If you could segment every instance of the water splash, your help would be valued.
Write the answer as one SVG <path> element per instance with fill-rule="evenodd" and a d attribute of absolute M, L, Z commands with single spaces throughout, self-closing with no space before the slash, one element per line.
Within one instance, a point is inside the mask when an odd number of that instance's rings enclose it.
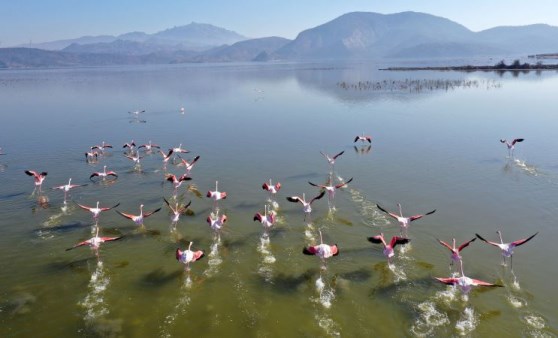
<path fill-rule="evenodd" d="M 545 319 L 541 316 L 535 313 L 530 312 L 526 314 L 521 318 L 524 323 L 535 329 L 540 330 L 544 329 L 546 327 L 546 323 Z"/>
<path fill-rule="evenodd" d="M 450 323 L 448 316 L 444 313 L 439 311 L 436 307 L 435 303 L 431 301 L 426 301 L 417 305 L 417 309 L 419 313 L 419 317 L 415 321 L 411 328 L 414 335 L 421 337 L 431 336 L 436 328 L 447 325 Z"/>
<path fill-rule="evenodd" d="M 358 205 L 359 212 L 363 218 L 364 223 L 370 226 L 386 226 L 390 224 L 390 222 L 385 215 L 378 210 L 376 204 L 366 199 L 364 195 L 359 191 L 352 188 L 347 188 L 353 202 Z"/>
<path fill-rule="evenodd" d="M 527 301 L 518 297 L 511 295 L 509 295 L 506 297 L 509 303 L 515 308 L 521 308 L 527 306 Z"/>
<path fill-rule="evenodd" d="M 478 325 L 478 321 L 479 323 L 478 317 L 475 313 L 473 308 L 467 307 L 462 311 L 462 315 L 460 319 L 456 323 L 456 329 L 458 334 L 462 336 L 467 335 L 474 331 L 474 330 Z"/>
<path fill-rule="evenodd" d="M 407 277 L 405 271 L 404 272 L 403 268 L 399 267 L 394 264 L 392 264 L 388 263 L 387 266 L 392 272 L 395 278 L 395 281 L 396 283 L 407 280 Z"/>
<path fill-rule="evenodd" d="M 214 238 L 214 241 L 211 246 L 210 252 L 208 255 L 208 267 L 203 274 L 208 277 L 211 277 L 218 273 L 219 267 L 222 263 L 222 259 L 220 255 L 219 250 L 221 243 L 220 237 L 216 235 Z"/>
<path fill-rule="evenodd" d="M 170 329 L 174 324 L 179 317 L 184 317 L 188 308 L 188 306 L 191 302 L 191 298 L 189 294 L 190 290 L 192 287 L 192 280 L 189 273 L 188 273 L 182 284 L 180 288 L 180 297 L 177 303 L 170 314 L 165 317 L 162 324 L 161 330 L 160 337 L 169 338 L 174 335 L 170 332 Z"/>
<path fill-rule="evenodd" d="M 276 262 L 276 258 L 273 255 L 270 249 L 270 241 L 269 237 L 267 233 L 263 233 L 260 238 L 260 242 L 257 249 L 260 253 L 262 257 L 262 261 L 258 270 L 258 273 L 263 277 L 266 282 L 271 282 L 272 280 L 273 270 L 272 265 Z"/>
<path fill-rule="evenodd" d="M 514 158 L 513 160 L 513 164 L 518 168 L 524 172 L 529 175 L 535 176 L 539 176 L 541 174 L 537 167 L 533 165 L 527 164 L 526 161 Z"/>

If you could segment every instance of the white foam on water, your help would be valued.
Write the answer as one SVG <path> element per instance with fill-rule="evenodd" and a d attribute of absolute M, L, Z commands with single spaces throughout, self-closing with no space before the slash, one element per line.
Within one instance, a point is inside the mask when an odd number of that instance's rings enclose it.
<path fill-rule="evenodd" d="M 104 301 L 104 294 L 110 282 L 109 278 L 106 274 L 102 261 L 98 260 L 96 270 L 92 273 L 88 287 L 89 292 L 83 300 L 77 304 L 84 308 L 86 312 L 83 320 L 88 322 L 110 313 Z"/>
<path fill-rule="evenodd" d="M 389 269 L 393 272 L 395 278 L 395 282 L 399 282 L 402 281 L 407 280 L 407 277 L 405 273 L 402 268 L 399 267 L 394 264 L 390 264 L 388 263 L 387 265 Z"/>
<path fill-rule="evenodd" d="M 474 331 L 477 326 L 479 321 L 478 317 L 475 313 L 473 308 L 468 307 L 463 310 L 461 318 L 457 322 L 455 327 L 458 334 L 462 336 L 467 335 Z"/>
<path fill-rule="evenodd" d="M 440 301 L 448 305 L 454 301 L 458 296 L 460 292 L 456 286 L 450 286 L 445 290 L 436 292 L 434 296 L 435 299 Z"/>
<path fill-rule="evenodd" d="M 208 268 L 204 271 L 204 275 L 208 277 L 214 276 L 219 271 L 219 267 L 222 262 L 222 260 L 219 253 L 220 241 L 221 240 L 216 239 L 211 246 L 210 252 L 208 255 Z"/>
<path fill-rule="evenodd" d="M 512 295 L 508 295 L 507 298 L 508 302 L 515 308 L 519 308 L 524 307 L 527 305 L 527 302 L 523 299 L 516 297 Z"/>
<path fill-rule="evenodd" d="M 319 327 L 324 330 L 325 334 L 330 337 L 340 337 L 341 335 L 340 331 L 339 330 L 339 325 L 332 319 L 325 315 L 316 314 L 315 319 L 317 320 L 318 324 Z"/>
<path fill-rule="evenodd" d="M 390 221 L 386 218 L 384 214 L 379 211 L 375 203 L 368 201 L 365 197 L 361 192 L 357 190 L 352 188 L 347 188 L 353 202 L 358 205 L 358 209 L 360 210 L 360 214 L 364 217 L 364 223 L 370 226 L 385 226 L 390 224 Z"/>
<path fill-rule="evenodd" d="M 61 223 L 60 219 L 66 214 L 63 212 L 51 216 L 45 221 L 43 222 L 43 226 L 47 227 L 52 226 L 58 225 Z"/>
<path fill-rule="evenodd" d="M 533 313 L 528 313 L 522 317 L 522 320 L 527 324 L 533 328 L 539 330 L 544 329 L 546 325 L 546 321 L 542 317 L 537 314 Z"/>
<path fill-rule="evenodd" d="M 180 297 L 177 303 L 170 314 L 165 317 L 161 326 L 161 330 L 160 337 L 169 338 L 173 336 L 170 331 L 170 329 L 176 321 L 179 316 L 183 317 L 186 313 L 187 308 L 191 301 L 191 299 L 188 293 L 192 286 L 192 281 L 189 274 L 188 274 L 183 283 L 180 289 Z"/>
<path fill-rule="evenodd" d="M 260 243 L 257 248 L 261 255 L 262 259 L 258 272 L 264 279 L 265 281 L 270 282 L 272 281 L 273 269 L 271 265 L 275 263 L 277 259 L 273 255 L 270 249 L 270 240 L 268 235 L 264 233 L 260 238 Z"/>
<path fill-rule="evenodd" d="M 426 301 L 416 305 L 419 312 L 419 317 L 415 321 L 411 328 L 412 333 L 419 337 L 424 337 L 432 335 L 432 334 L 436 328 L 447 325 L 450 323 L 448 316 L 444 313 L 440 312 L 436 307 L 435 303 L 431 301 Z"/>
<path fill-rule="evenodd" d="M 539 175 L 539 172 L 536 166 L 528 164 L 524 160 L 516 159 L 514 158 L 513 160 L 515 165 L 520 169 L 526 173 L 530 175 L 537 176 Z"/>

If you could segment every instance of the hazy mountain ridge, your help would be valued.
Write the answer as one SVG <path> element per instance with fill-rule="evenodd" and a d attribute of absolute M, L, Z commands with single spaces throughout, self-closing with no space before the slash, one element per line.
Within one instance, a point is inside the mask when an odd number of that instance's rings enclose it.
<path fill-rule="evenodd" d="M 66 47 L 58 59 L 55 54 L 45 54 L 45 63 L 37 62 L 38 52 L 28 52 L 18 49 L 7 51 L 0 49 L 0 67 L 25 67 L 25 56 L 30 58 L 28 67 L 45 66 L 56 66 L 63 64 L 89 65 L 108 64 L 113 60 L 114 64 L 135 63 L 226 62 L 244 61 L 350 59 L 415 58 L 459 57 L 554 53 L 558 51 L 558 27 L 541 24 L 522 26 L 497 27 L 478 32 L 474 32 L 459 24 L 448 19 L 424 13 L 408 12 L 389 14 L 362 12 L 348 13 L 316 27 L 300 32 L 295 40 L 273 37 L 248 40 L 237 33 L 211 25 L 194 23 L 185 26 L 175 27 L 153 34 L 134 32 L 123 34 L 118 37 L 85 37 L 74 40 L 61 40 L 65 43 L 72 41 L 89 42 L 85 44 L 76 42 Z M 73 57 L 66 54 L 82 54 Z"/>

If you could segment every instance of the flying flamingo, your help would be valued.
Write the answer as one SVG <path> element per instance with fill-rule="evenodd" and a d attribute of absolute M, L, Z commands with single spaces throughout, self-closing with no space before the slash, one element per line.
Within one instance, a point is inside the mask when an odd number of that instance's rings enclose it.
<path fill-rule="evenodd" d="M 174 195 L 176 195 L 178 189 L 184 181 L 190 180 L 193 179 L 185 174 L 178 177 L 176 175 L 172 174 L 166 174 L 165 177 L 166 180 L 172 182 L 174 187 Z"/>
<path fill-rule="evenodd" d="M 400 215 L 395 214 L 388 211 L 381 207 L 381 206 L 377 204 L 378 209 L 379 209 L 390 216 L 395 219 L 400 223 L 401 231 L 401 235 L 407 235 L 407 230 L 411 222 L 419 219 L 427 215 L 433 214 L 436 210 L 434 210 L 424 214 L 418 214 L 413 216 L 405 217 L 403 216 L 402 211 L 401 204 L 398 203 L 398 204 Z"/>
<path fill-rule="evenodd" d="M 451 256 L 450 267 L 455 263 L 459 262 L 460 264 L 462 261 L 462 257 L 460 256 L 460 252 L 472 242 L 476 240 L 476 237 L 472 239 L 463 243 L 458 247 L 456 247 L 456 241 L 454 237 L 452 240 L 452 246 L 451 246 L 447 243 L 438 239 L 437 239 L 440 244 L 444 246 L 450 250 L 452 254 Z"/>
<path fill-rule="evenodd" d="M 325 268 L 325 260 L 330 257 L 339 255 L 339 250 L 337 244 L 332 245 L 324 244 L 323 241 L 322 233 L 323 232 L 319 231 L 320 239 L 320 244 L 312 246 L 304 247 L 302 252 L 306 255 L 314 255 L 320 258 L 323 264 L 323 268 Z"/>
<path fill-rule="evenodd" d="M 188 153 L 191 152 L 187 150 L 183 148 L 182 147 L 182 143 L 180 143 L 178 147 L 176 147 L 172 148 L 173 152 L 176 153 Z"/>
<path fill-rule="evenodd" d="M 96 206 L 97 207 L 91 207 L 83 205 L 76 203 L 79 207 L 92 213 L 92 215 L 96 225 L 98 224 L 98 220 L 101 212 L 110 210 L 120 205 L 120 202 L 115 205 L 111 207 L 99 207 L 99 201 L 97 201 Z"/>
<path fill-rule="evenodd" d="M 383 244 L 384 248 L 383 252 L 384 256 L 388 259 L 388 264 L 391 265 L 391 260 L 394 255 L 394 249 L 396 245 L 400 244 L 402 245 L 410 242 L 410 239 L 402 237 L 393 236 L 389 244 L 387 244 L 384 238 L 384 234 L 382 232 L 380 235 L 369 237 L 368 240 L 369 241 L 376 244 Z"/>
<path fill-rule="evenodd" d="M 66 185 L 56 186 L 51 189 L 58 190 L 63 190 L 64 192 L 64 204 L 66 204 L 67 196 L 67 195 L 71 188 L 72 189 L 78 187 L 86 186 L 88 184 L 83 184 L 79 185 L 75 184 L 71 184 L 71 182 L 72 178 L 70 178 L 68 182 Z"/>
<path fill-rule="evenodd" d="M 470 278 L 464 275 L 463 269 L 463 265 L 461 263 L 461 277 L 455 277 L 443 278 L 435 277 L 436 280 L 447 285 L 453 285 L 458 286 L 463 294 L 467 295 L 471 291 L 472 287 L 477 286 L 497 287 L 501 287 L 504 285 L 499 285 L 482 281 L 480 280 Z"/>
<path fill-rule="evenodd" d="M 103 153 L 104 153 L 104 150 L 108 148 L 113 148 L 113 146 L 109 144 L 105 143 L 105 141 L 102 141 L 101 145 L 96 145 L 90 148 L 93 150 L 93 149 L 97 149 Z"/>
<path fill-rule="evenodd" d="M 134 141 L 133 139 L 132 141 L 128 143 L 127 141 L 122 147 L 123 148 L 129 148 L 127 149 L 131 152 L 130 153 L 134 152 L 136 145 Z"/>
<path fill-rule="evenodd" d="M 500 248 L 502 253 L 502 265 L 506 265 L 506 257 L 510 257 L 510 266 L 513 270 L 513 249 L 516 247 L 526 243 L 538 234 L 538 232 L 527 238 L 517 240 L 513 242 L 508 243 L 504 243 L 502 237 L 501 231 L 499 229 L 497 232 L 500 239 L 500 243 L 489 241 L 485 239 L 478 234 L 475 235 L 483 241 L 487 243 Z"/>
<path fill-rule="evenodd" d="M 171 157 L 171 156 L 173 153 L 173 149 L 169 149 L 169 151 L 166 155 L 163 151 L 159 150 L 160 153 L 163 157 L 163 165 L 166 169 L 166 166 Z"/>
<path fill-rule="evenodd" d="M 118 240 L 122 238 L 124 236 L 114 237 L 99 237 L 99 228 L 97 227 L 96 235 L 93 237 L 85 241 L 78 243 L 72 247 L 66 249 L 66 251 L 68 251 L 78 247 L 87 245 L 91 247 L 91 249 L 95 251 L 97 257 L 99 256 L 99 252 L 98 251 L 100 247 L 101 243 Z"/>
<path fill-rule="evenodd" d="M 107 165 L 103 166 L 103 171 L 101 172 L 95 172 L 90 175 L 90 179 L 91 181 L 93 177 L 99 177 L 103 179 L 101 180 L 105 180 L 108 176 L 112 176 L 113 177 L 116 179 L 118 176 L 116 172 L 112 171 L 107 171 L 106 169 Z"/>
<path fill-rule="evenodd" d="M 190 162 L 187 161 L 187 160 L 180 158 L 182 163 L 181 163 L 185 168 L 185 175 L 189 175 L 194 165 L 200 158 L 199 154 L 198 156 L 194 157 L 194 159 Z"/>
<path fill-rule="evenodd" d="M 332 157 L 331 156 L 320 151 L 321 154 L 325 157 L 328 162 L 330 166 L 330 171 L 333 172 L 334 166 L 336 159 L 344 153 L 344 151 L 342 151 Z"/>
<path fill-rule="evenodd" d="M 272 227 L 276 220 L 276 216 L 274 211 L 270 210 L 268 214 L 268 209 L 266 204 L 264 207 L 264 214 L 259 213 L 259 212 L 254 215 L 253 220 L 255 221 L 259 221 L 263 226 L 266 231 Z"/>
<path fill-rule="evenodd" d="M 135 168 L 139 168 L 141 164 L 140 165 L 140 161 L 143 157 L 144 156 L 139 156 L 139 153 L 134 154 L 136 155 L 130 155 L 124 154 L 124 156 L 134 162 L 134 164 Z"/>
<path fill-rule="evenodd" d="M 274 195 L 279 191 L 281 187 L 281 183 L 277 182 L 276 184 L 272 184 L 272 180 L 270 179 L 268 184 L 267 182 L 263 183 L 262 188 L 264 190 L 268 191 L 270 194 L 270 200 L 273 195 Z"/>
<path fill-rule="evenodd" d="M 514 150 L 515 148 L 515 144 L 519 142 L 523 142 L 525 140 L 522 138 L 517 138 L 510 142 L 509 142 L 505 139 L 500 139 L 500 142 L 505 144 L 507 146 L 508 150 L 508 155 L 512 157 L 513 157 Z"/>
<path fill-rule="evenodd" d="M 347 181 L 336 185 L 331 185 L 331 179 L 329 185 L 323 185 L 315 184 L 311 182 L 307 182 L 311 185 L 325 190 L 328 194 L 328 203 L 330 208 L 334 207 L 333 206 L 333 202 L 335 194 L 336 189 L 337 189 L 341 188 L 345 186 L 353 180 L 353 178 L 351 178 Z"/>
<path fill-rule="evenodd" d="M 362 135 L 358 136 L 355 137 L 354 142 L 355 144 L 358 141 L 362 141 L 362 143 L 369 142 L 367 143 L 371 143 L 372 137 L 363 133 Z"/>
<path fill-rule="evenodd" d="M 94 152 L 93 147 L 91 147 L 89 152 L 86 152 L 85 154 L 86 162 L 90 162 L 97 161 L 98 159 L 98 155 L 99 155 L 95 150 Z"/>
<path fill-rule="evenodd" d="M 160 148 L 160 146 L 152 143 L 151 139 L 149 142 L 150 143 L 140 145 L 138 148 L 138 149 L 145 148 L 147 152 L 151 152 L 153 148 L 161 149 Z"/>
<path fill-rule="evenodd" d="M 223 214 L 223 215 L 215 217 L 212 213 L 211 215 L 207 217 L 207 221 L 211 228 L 212 229 L 216 232 L 218 232 L 222 227 L 227 220 L 227 216 Z"/>
<path fill-rule="evenodd" d="M 153 211 L 144 213 L 143 210 L 144 205 L 142 203 L 140 206 L 140 214 L 138 215 L 134 215 L 121 212 L 119 210 L 115 210 L 118 214 L 122 215 L 122 216 L 131 220 L 137 225 L 141 227 L 145 226 L 144 225 L 143 223 L 144 219 L 161 210 L 161 208 L 156 209 Z"/>
<path fill-rule="evenodd" d="M 214 210 L 216 209 L 217 205 L 217 201 L 221 200 L 222 199 L 226 199 L 227 197 L 227 193 L 218 191 L 218 181 L 216 181 L 215 190 L 213 191 L 208 191 L 206 195 L 209 199 L 210 198 L 214 200 L 214 207 L 213 205 Z"/>
<path fill-rule="evenodd" d="M 30 176 L 33 176 L 35 185 L 35 188 L 33 192 L 33 194 L 38 187 L 38 192 L 42 192 L 41 188 L 42 184 L 46 177 L 48 173 L 47 172 L 43 172 L 39 173 L 35 171 L 27 170 L 25 170 L 25 173 Z"/>
<path fill-rule="evenodd" d="M 310 214 L 312 210 L 311 206 L 314 201 L 320 199 L 325 195 L 325 191 L 322 191 L 321 193 L 312 199 L 308 202 L 305 200 L 305 196 L 304 192 L 302 198 L 298 196 L 293 196 L 287 197 L 287 200 L 294 203 L 299 202 L 303 205 L 303 210 L 305 214 L 305 218 L 310 215 Z"/>
<path fill-rule="evenodd" d="M 185 205 L 181 206 L 180 206 L 178 202 L 176 203 L 175 207 L 172 206 L 166 198 L 163 198 L 165 202 L 169 208 L 172 212 L 171 220 L 173 227 L 177 228 L 176 227 L 176 226 L 179 220 L 181 214 L 183 214 L 188 208 L 191 204 L 191 201 Z"/>
<path fill-rule="evenodd" d="M 192 251 L 191 249 L 193 242 L 190 242 L 187 250 L 181 251 L 178 247 L 176 250 L 176 259 L 180 262 L 184 264 L 185 264 L 185 270 L 189 272 L 190 268 L 189 264 L 196 261 L 200 259 L 204 256 L 204 252 L 200 250 L 196 251 Z"/>

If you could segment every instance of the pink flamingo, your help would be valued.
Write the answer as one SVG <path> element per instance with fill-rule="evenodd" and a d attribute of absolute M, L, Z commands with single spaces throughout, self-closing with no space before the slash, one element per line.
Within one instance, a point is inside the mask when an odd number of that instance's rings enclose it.
<path fill-rule="evenodd" d="M 143 210 L 144 205 L 142 203 L 140 206 L 140 214 L 138 215 L 134 215 L 121 212 L 119 210 L 115 210 L 118 214 L 122 215 L 122 216 L 131 220 L 137 225 L 141 227 L 145 226 L 144 225 L 143 223 L 144 219 L 161 210 L 161 208 L 159 208 L 153 211 L 144 213 Z"/>
<path fill-rule="evenodd" d="M 138 148 L 138 149 L 145 148 L 145 149 L 147 152 L 151 152 L 153 148 L 161 149 L 160 148 L 160 146 L 152 143 L 151 139 L 149 142 L 150 143 L 140 145 Z"/>
<path fill-rule="evenodd" d="M 101 212 L 110 210 L 120 205 L 120 202 L 115 205 L 111 207 L 99 207 L 99 201 L 97 201 L 96 206 L 97 207 L 91 207 L 83 205 L 76 203 L 79 207 L 92 213 L 92 215 L 96 225 L 98 224 L 98 220 Z"/>
<path fill-rule="evenodd" d="M 505 139 L 500 139 L 500 142 L 505 144 L 507 146 L 508 150 L 508 155 L 512 157 L 513 157 L 514 150 L 515 148 L 515 144 L 519 142 L 523 142 L 525 140 L 522 138 L 517 138 L 509 142 Z"/>
<path fill-rule="evenodd" d="M 113 148 L 113 146 L 109 144 L 105 143 L 105 141 L 102 141 L 101 145 L 96 145 L 90 148 L 93 150 L 93 149 L 97 149 L 103 153 L 104 153 L 104 150 L 108 148 Z"/>
<path fill-rule="evenodd" d="M 135 169 L 136 168 L 140 167 L 140 161 L 143 157 L 144 156 L 139 156 L 139 153 L 134 154 L 136 155 L 130 155 L 124 154 L 124 156 L 134 162 Z"/>
<path fill-rule="evenodd" d="M 176 203 L 175 207 L 172 206 L 166 198 L 163 198 L 165 202 L 169 208 L 172 212 L 171 219 L 172 224 L 176 229 L 176 226 L 179 220 L 181 214 L 183 214 L 188 208 L 191 204 L 191 201 L 185 205 L 181 206 L 180 206 L 178 202 Z"/>
<path fill-rule="evenodd" d="M 427 213 L 423 214 L 418 214 L 413 216 L 405 217 L 403 216 L 402 211 L 401 204 L 398 203 L 398 204 L 400 215 L 395 214 L 388 211 L 383 208 L 379 205 L 377 204 L 378 209 L 379 209 L 393 218 L 397 220 L 400 224 L 401 229 L 401 233 L 400 233 L 403 237 L 403 233 L 407 237 L 407 230 L 411 222 L 420 219 L 425 216 L 428 215 L 435 213 L 436 209 Z"/>
<path fill-rule="evenodd" d="M 95 251 L 97 257 L 99 256 L 99 252 L 98 251 L 100 247 L 101 243 L 118 240 L 122 238 L 124 236 L 114 237 L 99 237 L 99 229 L 97 226 L 96 234 L 95 236 L 85 241 L 78 243 L 72 247 L 66 249 L 66 251 L 68 251 L 81 246 L 85 246 L 86 245 L 91 247 L 91 249 Z"/>
<path fill-rule="evenodd" d="M 451 285 L 458 286 L 463 294 L 468 294 L 474 286 L 498 287 L 502 287 L 504 285 L 499 285 L 475 279 L 470 278 L 464 275 L 463 269 L 463 265 L 461 263 L 461 277 L 455 277 L 443 278 L 435 277 L 436 280 L 447 285 Z"/>
<path fill-rule="evenodd" d="M 189 264 L 198 260 L 204 257 L 204 252 L 201 250 L 196 251 L 192 251 L 191 249 L 193 242 L 190 242 L 188 247 L 189 248 L 183 251 L 178 248 L 177 247 L 175 255 L 177 260 L 182 263 L 185 264 L 185 270 L 189 272 L 190 268 Z"/>
<path fill-rule="evenodd" d="M 325 260 L 333 256 L 339 255 L 339 249 L 337 244 L 332 245 L 324 244 L 323 241 L 322 233 L 323 232 L 319 231 L 320 239 L 320 244 L 312 246 L 304 247 L 303 250 L 303 254 L 308 255 L 313 255 L 319 257 L 325 265 Z"/>
<path fill-rule="evenodd" d="M 328 162 L 330 166 L 330 171 L 333 172 L 334 166 L 336 159 L 344 153 L 344 151 L 342 151 L 332 157 L 331 156 L 320 151 L 321 154 L 325 157 Z"/>
<path fill-rule="evenodd" d="M 193 179 L 185 174 L 178 177 L 176 175 L 172 174 L 166 174 L 165 177 L 166 180 L 173 183 L 174 191 L 174 195 L 176 195 L 178 189 L 182 184 L 185 180 L 186 181 Z"/>
<path fill-rule="evenodd" d="M 300 202 L 303 206 L 303 210 L 305 214 L 305 218 L 310 215 L 310 214 L 312 210 L 311 206 L 313 202 L 320 199 L 325 195 L 325 191 L 322 191 L 321 193 L 309 201 L 308 202 L 305 200 L 305 196 L 304 192 L 302 197 L 296 196 L 291 196 L 286 198 L 288 201 L 296 203 L 296 202 Z"/>
<path fill-rule="evenodd" d="M 452 240 L 452 246 L 451 246 L 447 243 L 438 239 L 437 239 L 439 243 L 447 248 L 452 252 L 451 257 L 450 266 L 453 266 L 453 264 L 458 262 L 461 263 L 462 261 L 462 257 L 460 256 L 460 252 L 472 242 L 476 240 L 476 237 L 472 239 L 463 243 L 458 247 L 456 247 L 456 241 L 454 237 Z"/>
<path fill-rule="evenodd" d="M 366 142 L 371 143 L 372 137 L 363 133 L 362 135 L 358 136 L 355 137 L 354 142 L 355 144 L 357 141 L 361 141 L 362 143 Z"/>
<path fill-rule="evenodd" d="M 214 200 L 214 207 L 213 205 L 214 211 L 217 207 L 217 202 L 222 199 L 226 199 L 227 197 L 227 193 L 218 191 L 218 181 L 216 181 L 215 190 L 213 191 L 208 191 L 206 195 L 209 199 L 210 198 Z"/>
<path fill-rule="evenodd" d="M 93 147 L 91 147 L 89 152 L 86 152 L 85 154 L 86 162 L 93 162 L 98 160 L 98 155 L 99 155 L 95 150 L 94 152 Z"/>
<path fill-rule="evenodd" d="M 259 212 L 254 215 L 253 220 L 255 221 L 259 221 L 263 226 L 265 230 L 270 229 L 274 224 L 276 220 L 276 217 L 275 212 L 270 210 L 268 214 L 268 209 L 266 204 L 264 207 L 264 214 L 259 213 Z"/>
<path fill-rule="evenodd" d="M 25 170 L 25 173 L 29 176 L 33 176 L 35 185 L 35 188 L 33 192 L 33 194 L 38 187 L 38 192 L 42 192 L 42 189 L 41 189 L 43 181 L 44 181 L 48 173 L 46 172 L 42 172 L 40 173 L 36 171 L 29 170 Z"/>
<path fill-rule="evenodd" d="M 56 186 L 51 189 L 56 190 L 60 190 L 64 191 L 64 204 L 66 204 L 67 196 L 68 192 L 72 189 L 78 187 L 86 186 L 88 184 L 83 184 L 79 185 L 75 184 L 71 184 L 71 182 L 72 178 L 70 178 L 67 185 Z"/>
<path fill-rule="evenodd" d="M 347 181 L 336 185 L 332 185 L 331 180 L 330 181 L 329 185 L 323 185 L 315 184 L 311 182 L 307 182 L 311 185 L 325 190 L 328 194 L 328 200 L 329 206 L 330 208 L 334 207 L 333 202 L 336 190 L 345 186 L 349 183 L 352 182 L 353 178 L 351 178 Z"/>
<path fill-rule="evenodd" d="M 189 175 L 194 165 L 200 158 L 200 156 L 198 155 L 190 162 L 187 161 L 187 160 L 180 158 L 181 159 L 181 163 L 185 168 L 185 175 Z"/>
<path fill-rule="evenodd" d="M 227 220 L 227 216 L 223 214 L 223 215 L 215 217 L 212 213 L 211 215 L 207 217 L 207 221 L 211 228 L 212 229 L 216 232 L 218 232 L 222 227 Z"/>
<path fill-rule="evenodd" d="M 128 148 L 129 152 L 132 153 L 134 152 L 136 145 L 133 139 L 132 141 L 128 143 L 128 142 L 123 145 L 122 148 Z"/>
<path fill-rule="evenodd" d="M 168 153 L 166 155 L 163 151 L 159 150 L 160 153 L 163 157 L 163 165 L 165 169 L 168 162 L 171 158 L 171 156 L 173 153 L 173 149 L 169 149 Z"/>
<path fill-rule="evenodd" d="M 485 239 L 478 234 L 475 235 L 483 241 L 487 243 L 500 248 L 502 253 L 502 265 L 506 265 L 506 258 L 509 257 L 510 259 L 510 265 L 513 270 L 513 249 L 516 247 L 524 244 L 530 240 L 538 234 L 538 232 L 534 234 L 527 238 L 521 239 L 508 243 L 504 243 L 502 237 L 501 231 L 499 229 L 497 232 L 500 239 L 500 243 L 489 241 Z"/>
<path fill-rule="evenodd" d="M 271 194 L 269 195 L 272 196 L 276 194 L 280 189 L 281 187 L 281 183 L 277 182 L 276 184 L 272 184 L 272 180 L 270 179 L 268 184 L 267 182 L 263 183 L 262 188 L 262 189 L 267 191 Z"/>
<path fill-rule="evenodd" d="M 118 176 L 116 172 L 112 171 L 108 171 L 106 170 L 107 166 L 103 166 L 103 171 L 101 172 L 95 172 L 90 175 L 90 181 L 91 179 L 92 181 L 93 177 L 99 177 L 103 179 L 101 180 L 105 180 L 108 176 L 111 176 L 115 178 L 115 180 Z"/>
<path fill-rule="evenodd" d="M 410 242 L 410 239 L 402 237 L 393 236 L 389 244 L 387 244 L 384 238 L 384 234 L 382 232 L 380 235 L 369 237 L 368 240 L 369 241 L 376 244 L 383 244 L 384 248 L 383 252 L 384 256 L 388 259 L 388 264 L 392 265 L 391 264 L 391 260 L 394 255 L 394 249 L 396 245 L 402 245 Z"/>

